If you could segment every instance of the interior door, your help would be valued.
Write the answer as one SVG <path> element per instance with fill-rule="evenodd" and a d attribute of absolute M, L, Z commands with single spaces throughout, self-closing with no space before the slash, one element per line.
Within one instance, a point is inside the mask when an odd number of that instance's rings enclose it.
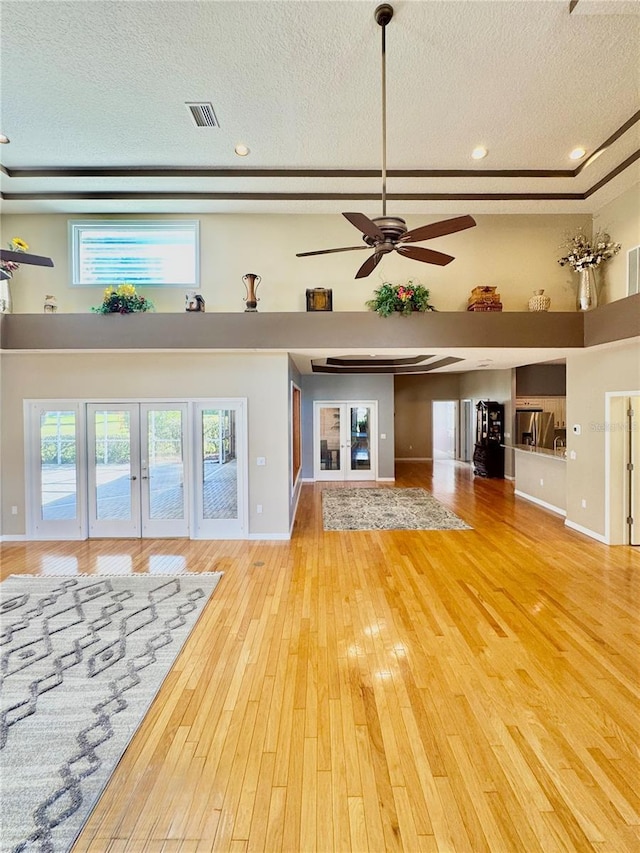
<path fill-rule="evenodd" d="M 367 480 L 376 479 L 375 429 L 376 402 L 315 402 L 314 407 L 314 479 L 319 480 Z"/>
<path fill-rule="evenodd" d="M 628 415 L 628 493 L 629 497 L 628 504 L 629 532 L 629 545 L 640 546 L 640 396 L 633 396 L 629 398 Z"/>
<path fill-rule="evenodd" d="M 186 404 L 87 404 L 89 537 L 122 538 L 151 537 L 160 538 L 189 536 L 189 525 L 185 485 L 185 477 L 188 467 L 185 461 L 187 409 Z"/>

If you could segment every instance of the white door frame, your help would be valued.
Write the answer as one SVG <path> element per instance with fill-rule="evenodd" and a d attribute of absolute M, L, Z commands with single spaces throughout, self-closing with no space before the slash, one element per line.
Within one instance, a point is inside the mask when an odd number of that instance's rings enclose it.
<path fill-rule="evenodd" d="M 86 416 L 87 452 L 88 534 L 90 538 L 139 538 L 141 534 L 141 485 L 140 428 L 140 404 L 136 402 L 118 402 L 111 403 L 87 403 L 86 408 Z M 102 411 L 120 411 L 129 413 L 129 489 L 129 517 L 125 519 L 98 518 L 96 462 L 94 449 L 98 441 L 95 431 L 95 415 Z"/>
<path fill-rule="evenodd" d="M 25 514 L 27 538 L 31 540 L 84 540 L 88 538 L 87 501 L 86 453 L 85 425 L 86 421 L 84 404 L 76 400 L 24 400 L 23 411 L 25 428 L 24 437 L 25 465 Z M 75 436 L 76 518 L 67 520 L 46 520 L 41 518 L 41 474 L 42 468 L 40 422 L 42 413 L 53 411 L 70 411 L 74 413 L 76 430 Z"/>
<path fill-rule="evenodd" d="M 611 545 L 630 544 L 630 535 L 636 540 L 640 526 L 640 506 L 632 508 L 634 520 L 633 530 L 625 523 L 633 500 L 632 493 L 638 491 L 637 480 L 640 476 L 640 466 L 632 472 L 635 488 L 630 495 L 629 484 L 629 473 L 626 468 L 629 458 L 629 437 L 627 415 L 627 409 L 630 398 L 640 397 L 640 390 L 605 392 L 605 423 L 608 427 L 605 432 L 605 542 Z M 640 415 L 636 410 L 635 423 L 640 425 Z M 635 435 L 630 437 L 640 441 L 640 436 Z"/>
<path fill-rule="evenodd" d="M 189 525 L 187 535 L 191 538 L 248 538 L 248 456 L 247 399 L 243 398 L 193 398 L 99 399 L 26 399 L 23 403 L 24 422 L 26 531 L 28 540 L 85 540 L 89 537 L 87 484 L 88 472 L 86 422 L 88 405 L 109 406 L 142 405 L 172 408 L 181 405 L 186 406 L 185 477 L 191 472 L 192 482 L 186 503 Z M 238 493 L 238 517 L 226 531 L 221 523 L 197 526 L 195 489 L 193 485 L 198 460 L 192 450 L 195 437 L 196 407 L 223 408 L 237 405 L 236 434 Z M 68 521 L 41 520 L 41 471 L 40 416 L 43 411 L 73 411 L 76 419 L 76 518 Z"/>
<path fill-rule="evenodd" d="M 215 398 L 207 401 L 193 402 L 192 433 L 194 487 L 191 491 L 193 527 L 191 534 L 192 539 L 248 539 L 248 446 L 247 423 L 247 398 Z M 237 517 L 228 519 L 213 519 L 205 518 L 202 509 L 204 501 L 204 483 L 200 464 L 203 457 L 202 434 L 200 427 L 202 411 L 211 410 L 231 410 L 235 412 L 236 479 L 237 487 Z"/>
<path fill-rule="evenodd" d="M 378 476 L 378 441 L 377 412 L 378 402 L 374 400 L 320 400 L 313 403 L 314 419 L 313 440 L 314 479 L 318 481 L 377 480 Z M 367 407 L 370 411 L 370 444 L 371 466 L 369 471 L 351 470 L 350 459 L 350 451 L 351 445 L 349 411 L 355 407 Z M 339 441 L 341 453 L 339 469 L 330 471 L 321 469 L 320 436 L 320 414 L 321 408 L 340 408 L 340 418 Z"/>

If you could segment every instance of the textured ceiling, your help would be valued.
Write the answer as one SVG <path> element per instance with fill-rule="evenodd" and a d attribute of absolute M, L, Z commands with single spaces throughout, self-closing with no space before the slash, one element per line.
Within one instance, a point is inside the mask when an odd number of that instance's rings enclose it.
<path fill-rule="evenodd" d="M 381 150 L 380 131 L 380 30 L 373 17 L 375 2 L 263 0 L 259 2 L 74 2 L 1 0 L 0 130 L 12 140 L 0 149 L 4 212 L 66 211 L 71 212 L 334 212 L 355 207 L 344 198 L 358 198 L 356 209 L 374 215 L 379 212 Z M 640 3 L 580 1 L 570 15 L 568 0 L 484 2 L 398 2 L 387 32 L 389 194 L 402 212 L 591 212 L 640 179 L 640 122 L 634 123 L 576 176 L 567 152 L 579 144 L 593 153 L 638 112 L 640 97 Z M 184 103 L 210 100 L 221 126 L 215 129 L 196 128 Z M 314 170 L 370 170 L 369 177 L 314 175 Z M 475 163 L 468 155 L 477 143 L 489 148 L 489 158 Z M 220 170 L 220 174 L 168 175 L 165 170 Z M 250 156 L 239 159 L 232 150 L 239 141 L 249 145 Z M 396 177 L 396 170 L 437 172 L 427 175 Z M 520 174 L 529 170 L 566 173 L 547 177 Z M 487 171 L 516 171 L 516 176 L 488 175 Z M 611 173 L 630 160 L 630 165 L 610 180 Z M 86 170 L 76 177 L 63 174 L 70 169 Z M 150 168 L 148 177 L 126 172 Z M 253 170 L 276 170 L 277 174 L 255 175 Z M 444 170 L 462 171 L 463 175 L 437 174 Z M 443 198 L 411 198 L 417 194 Z"/>

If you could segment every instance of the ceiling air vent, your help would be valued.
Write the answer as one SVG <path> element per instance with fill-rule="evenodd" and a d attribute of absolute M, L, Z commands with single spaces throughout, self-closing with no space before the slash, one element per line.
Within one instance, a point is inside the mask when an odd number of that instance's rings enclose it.
<path fill-rule="evenodd" d="M 186 105 L 190 112 L 194 122 L 197 127 L 204 127 L 215 128 L 220 126 L 211 103 L 209 102 L 188 102 Z"/>

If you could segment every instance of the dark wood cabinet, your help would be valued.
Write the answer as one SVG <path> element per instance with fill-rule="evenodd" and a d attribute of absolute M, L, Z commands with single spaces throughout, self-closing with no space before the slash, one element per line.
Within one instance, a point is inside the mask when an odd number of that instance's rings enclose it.
<path fill-rule="evenodd" d="M 475 444 L 473 457 L 474 473 L 479 476 L 497 478 L 504 478 L 504 405 L 491 401 L 480 401 L 476 407 L 476 427 Z"/>

